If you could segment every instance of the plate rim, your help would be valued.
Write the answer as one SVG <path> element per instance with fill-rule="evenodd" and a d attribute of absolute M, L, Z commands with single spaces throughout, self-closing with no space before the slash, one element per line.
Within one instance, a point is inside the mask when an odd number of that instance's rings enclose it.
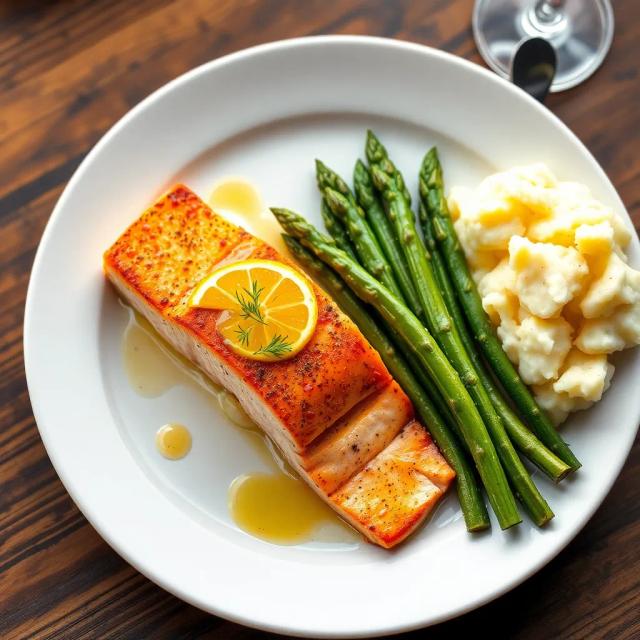
<path fill-rule="evenodd" d="M 605 181 L 612 184 L 607 175 L 588 149 L 564 122 L 517 87 L 488 70 L 468 60 L 423 44 L 374 36 L 346 35 L 324 35 L 292 38 L 261 44 L 228 54 L 196 66 L 159 87 L 134 106 L 112 125 L 91 149 L 74 172 L 57 201 L 42 234 L 31 269 L 25 305 L 23 341 L 24 364 L 28 390 L 37 427 L 51 463 L 70 497 L 91 525 L 115 552 L 151 581 L 184 601 L 209 613 L 252 628 L 302 637 L 347 637 L 339 631 L 313 631 L 257 621 L 248 614 L 240 615 L 203 601 L 174 587 L 151 567 L 144 565 L 119 546 L 108 529 L 95 514 L 94 509 L 68 488 L 74 484 L 67 474 L 63 462 L 51 453 L 49 434 L 40 426 L 46 422 L 45 414 L 47 410 L 38 403 L 38 393 L 33 384 L 33 363 L 36 357 L 30 346 L 31 327 L 34 315 L 35 284 L 42 270 L 46 247 L 58 219 L 61 215 L 72 192 L 93 160 L 120 130 L 141 111 L 195 77 L 240 60 L 279 50 L 301 47 L 330 45 L 334 43 L 354 45 L 370 45 L 405 50 L 444 60 L 448 64 L 458 65 L 483 76 L 489 82 L 498 84 L 505 90 L 519 95 L 519 99 L 527 101 L 556 126 L 560 127 Z M 390 623 L 375 630 L 369 629 L 347 633 L 348 637 L 372 637 L 414 630 L 446 621 L 467 613 L 496 599 L 520 585 L 556 557 L 578 535 L 606 498 L 627 460 L 637 433 L 637 427 L 625 445 L 627 453 L 619 462 L 611 479 L 603 489 L 602 498 L 594 502 L 572 531 L 560 545 L 534 563 L 521 575 L 504 581 L 501 587 L 488 592 L 472 601 L 456 607 L 438 616 L 401 623 Z M 639 406 L 636 422 L 640 416 Z"/>

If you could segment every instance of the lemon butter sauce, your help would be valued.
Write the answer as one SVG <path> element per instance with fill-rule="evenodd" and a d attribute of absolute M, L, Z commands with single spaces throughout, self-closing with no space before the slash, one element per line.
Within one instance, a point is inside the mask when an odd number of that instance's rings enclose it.
<path fill-rule="evenodd" d="M 241 475 L 234 480 L 229 489 L 229 506 L 233 519 L 240 528 L 253 535 L 270 542 L 282 544 L 294 544 L 308 541 L 324 525 L 338 523 L 337 518 L 329 507 L 307 486 L 301 481 L 284 473 L 254 473 Z M 344 525 L 345 535 L 349 535 Z"/>
<path fill-rule="evenodd" d="M 184 425 L 177 423 L 168 423 L 163 426 L 157 431 L 155 442 L 158 450 L 162 456 L 170 460 L 178 460 L 184 458 L 190 451 L 192 444 L 192 438 L 190 432 Z"/>
<path fill-rule="evenodd" d="M 129 309 L 130 318 L 124 333 L 122 350 L 125 370 L 131 387 L 141 396 L 151 398 L 158 397 L 173 387 L 185 382 L 187 378 L 185 374 L 159 345 L 152 333 L 153 329 L 148 322 Z"/>
<path fill-rule="evenodd" d="M 241 178 L 228 178 L 215 185 L 209 198 L 208 203 L 214 211 L 231 222 L 242 227 L 253 235 L 265 241 L 284 255 L 288 255 L 288 251 L 281 237 L 282 230 L 272 214 L 264 205 L 261 197 L 255 186 L 245 179 Z"/>

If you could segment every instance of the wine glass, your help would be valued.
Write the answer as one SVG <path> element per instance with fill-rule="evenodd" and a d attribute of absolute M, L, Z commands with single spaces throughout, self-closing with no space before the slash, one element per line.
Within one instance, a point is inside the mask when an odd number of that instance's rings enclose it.
<path fill-rule="evenodd" d="M 513 56 L 519 44 L 528 38 L 541 37 L 549 41 L 555 49 L 557 60 L 557 68 L 551 91 L 556 92 L 571 88 L 588 78 L 602 63 L 611 45 L 614 28 L 613 12 L 609 0 L 476 0 L 472 21 L 474 37 L 479 50 L 486 63 L 498 74 L 506 78 L 510 77 Z"/>

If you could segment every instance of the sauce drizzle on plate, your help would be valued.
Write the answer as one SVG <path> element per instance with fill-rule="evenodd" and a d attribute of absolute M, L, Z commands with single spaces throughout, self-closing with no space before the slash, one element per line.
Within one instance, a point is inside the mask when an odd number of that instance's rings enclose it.
<path fill-rule="evenodd" d="M 170 460 L 178 460 L 184 458 L 190 451 L 192 444 L 192 437 L 187 427 L 178 423 L 168 423 L 161 427 L 156 434 L 156 446 L 161 455 Z"/>
<path fill-rule="evenodd" d="M 186 374 L 179 368 L 159 345 L 152 333 L 153 329 L 142 317 L 130 310 L 130 318 L 123 337 L 123 355 L 124 365 L 130 385 L 139 395 L 149 398 L 159 397 L 171 388 L 187 381 Z"/>
<path fill-rule="evenodd" d="M 281 238 L 282 230 L 272 214 L 264 204 L 260 195 L 255 186 L 245 179 L 234 177 L 225 179 L 215 185 L 209 198 L 208 203 L 215 212 L 248 231 L 277 249 L 282 255 L 289 256 L 288 250 Z"/>
<path fill-rule="evenodd" d="M 354 542 L 358 540 L 356 532 L 340 520 L 328 506 L 302 481 L 284 472 L 280 471 L 276 473 L 259 473 L 243 474 L 235 479 L 229 489 L 229 509 L 234 520 L 240 528 L 256 537 L 272 543 L 287 545 L 297 544 L 311 540 L 326 542 Z"/>

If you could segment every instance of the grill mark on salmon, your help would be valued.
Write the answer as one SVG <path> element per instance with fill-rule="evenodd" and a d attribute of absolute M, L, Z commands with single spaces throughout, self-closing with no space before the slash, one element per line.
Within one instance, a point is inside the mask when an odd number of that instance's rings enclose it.
<path fill-rule="evenodd" d="M 186 303 L 194 287 L 217 267 L 229 262 L 253 258 L 286 261 L 273 248 L 220 217 L 187 188 L 178 184 L 135 221 L 104 255 L 104 271 L 121 295 L 150 321 L 159 334 L 215 381 L 236 395 L 246 412 L 269 436 L 304 479 L 335 510 L 373 542 L 388 548 L 400 542 L 424 519 L 455 476 L 441 456 L 426 430 L 413 421 L 413 410 L 409 399 L 393 380 L 378 355 L 355 326 L 323 291 L 313 285 L 318 304 L 318 322 L 311 340 L 297 355 L 281 362 L 257 362 L 238 356 L 227 346 L 215 327 L 221 311 L 191 308 Z"/>

